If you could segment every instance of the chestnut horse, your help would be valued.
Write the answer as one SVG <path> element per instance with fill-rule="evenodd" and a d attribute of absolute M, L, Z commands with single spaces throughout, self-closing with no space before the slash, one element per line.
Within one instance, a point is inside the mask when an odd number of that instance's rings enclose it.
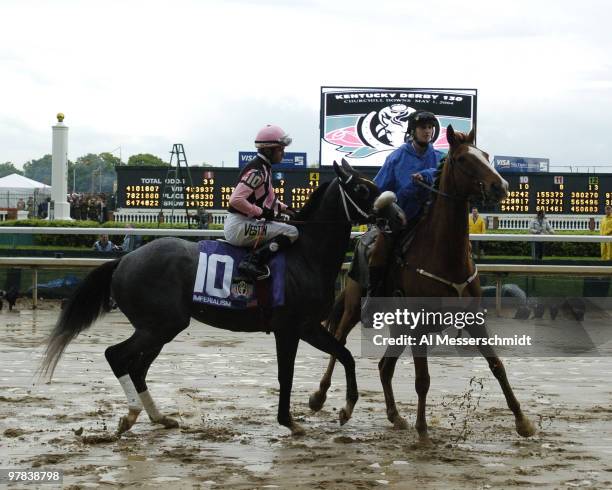
<path fill-rule="evenodd" d="M 446 131 L 450 147 L 446 162 L 440 170 L 439 183 L 426 213 L 416 226 L 415 235 L 401 262 L 402 267 L 389 267 L 385 282 L 385 295 L 399 290 L 407 297 L 481 297 L 480 284 L 475 265 L 471 259 L 468 229 L 469 197 L 482 197 L 499 202 L 507 196 L 508 183 L 489 165 L 487 154 L 475 146 L 473 131 L 467 134 L 455 132 L 450 125 Z M 343 343 L 345 339 L 360 319 L 360 301 L 365 292 L 364 286 L 349 277 L 344 290 L 337 300 L 328 322 L 328 328 Z M 492 372 L 499 382 L 509 407 L 515 416 L 516 430 L 521 436 L 528 437 L 536 433 L 533 425 L 523 413 L 508 381 L 503 364 L 491 346 L 480 346 L 479 351 L 485 357 Z M 416 427 L 421 441 L 429 441 L 425 410 L 430 381 L 426 348 L 415 345 L 412 349 L 415 369 L 415 386 L 418 397 Z M 404 348 L 389 347 L 378 365 L 386 403 L 388 420 L 398 429 L 407 429 L 406 421 L 398 412 L 392 387 L 392 380 L 397 360 Z M 330 385 L 335 362 L 332 358 L 318 390 L 310 397 L 309 406 L 316 411 L 322 408 Z M 489 337 L 486 327 L 466 328 L 472 337 Z M 380 258 L 373 255 L 370 260 L 371 265 L 384 265 Z"/>

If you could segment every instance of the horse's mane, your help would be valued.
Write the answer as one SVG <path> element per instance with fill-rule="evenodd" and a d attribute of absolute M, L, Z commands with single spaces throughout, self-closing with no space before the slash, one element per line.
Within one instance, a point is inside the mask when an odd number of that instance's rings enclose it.
<path fill-rule="evenodd" d="M 439 190 L 442 175 L 445 167 L 450 157 L 451 152 L 449 151 L 447 154 L 440 162 L 438 166 L 434 175 L 434 180 L 433 185 L 434 189 Z M 432 192 L 428 201 L 424 204 L 423 219 L 428 213 L 432 208 L 437 198 L 438 194 Z M 468 143 L 468 134 L 459 131 L 455 131 L 454 134 L 457 145 Z"/>
<path fill-rule="evenodd" d="M 312 215 L 313 211 L 319 207 L 319 203 L 326 191 L 331 182 L 332 181 L 328 181 L 321 184 L 313 191 L 305 205 L 301 209 L 296 216 L 296 220 L 303 221 L 307 219 Z"/>

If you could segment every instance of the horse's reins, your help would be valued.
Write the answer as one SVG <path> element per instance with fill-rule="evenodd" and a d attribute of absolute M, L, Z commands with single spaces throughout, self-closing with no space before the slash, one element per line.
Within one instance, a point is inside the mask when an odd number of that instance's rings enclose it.
<path fill-rule="evenodd" d="M 351 174 L 345 183 L 340 179 L 338 179 L 340 193 L 345 214 L 348 222 L 354 221 L 351 217 L 349 209 L 348 210 L 347 200 L 360 215 L 369 220 L 371 216 L 363 210 L 350 196 L 344 187 L 347 184 L 352 180 L 353 176 Z M 332 224 L 345 223 L 341 220 L 315 220 L 311 221 L 289 220 L 275 220 L 274 221 L 289 224 Z"/>
<path fill-rule="evenodd" d="M 484 190 L 484 183 L 474 174 L 457 165 L 453 160 L 450 151 L 447 156 L 447 162 L 453 169 L 456 168 L 464 174 L 474 179 L 480 189 L 483 202 L 487 199 Z M 436 194 L 449 199 L 464 202 L 469 200 L 469 196 L 459 196 L 451 195 L 441 191 L 434 186 L 426 183 L 420 180 L 415 180 L 416 184 Z M 454 171 L 452 175 L 454 182 Z"/>

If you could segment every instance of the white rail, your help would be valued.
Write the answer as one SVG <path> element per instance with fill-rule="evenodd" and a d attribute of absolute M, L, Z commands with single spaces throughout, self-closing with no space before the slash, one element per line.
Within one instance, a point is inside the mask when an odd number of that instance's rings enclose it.
<path fill-rule="evenodd" d="M 553 229 L 560 231 L 588 231 L 591 226 L 598 232 L 602 215 L 550 214 L 547 218 Z M 497 218 L 499 230 L 526 230 L 535 215 L 523 214 L 495 213 L 480 214 L 488 222 L 488 228 L 493 229 L 493 221 Z M 157 223 L 160 211 L 148 209 L 136 209 L 120 208 L 115 211 L 113 215 L 115 221 L 122 222 L 145 223 Z M 187 223 L 188 219 L 184 209 L 163 210 L 165 223 Z M 214 224 L 223 224 L 228 213 L 225 209 L 210 209 L 206 211 Z"/>
<path fill-rule="evenodd" d="M 102 234 L 117 235 L 177 236 L 223 237 L 223 230 L 185 229 L 161 228 L 104 228 L 42 227 L 0 227 L 0 234 L 29 234 L 52 235 L 98 235 Z M 592 235 L 569 235 L 565 234 L 545 235 L 517 234 L 504 234 L 490 233 L 488 234 L 476 234 L 470 235 L 470 240 L 477 241 L 500 241 L 523 242 L 574 242 L 591 243 L 612 242 L 612 236 Z M 364 232 L 351 232 L 352 237 L 360 236 Z"/>
<path fill-rule="evenodd" d="M 480 273 L 490 273 L 496 275 L 496 311 L 498 315 L 501 313 L 502 299 L 501 293 L 502 289 L 502 280 L 505 275 L 510 274 L 541 275 L 553 275 L 557 274 L 587 276 L 612 276 L 612 266 L 588 266 L 580 265 L 572 266 L 566 265 L 488 264 L 480 264 L 478 268 Z M 38 269 L 46 269 L 78 268 L 83 267 L 88 268 L 100 266 L 104 263 L 116 259 L 110 258 L 50 258 L 28 257 L 0 257 L 0 267 L 32 268 L 32 306 L 34 310 L 37 306 L 38 290 Z M 341 274 L 341 283 L 344 288 L 345 276 L 350 264 L 344 262 Z"/>

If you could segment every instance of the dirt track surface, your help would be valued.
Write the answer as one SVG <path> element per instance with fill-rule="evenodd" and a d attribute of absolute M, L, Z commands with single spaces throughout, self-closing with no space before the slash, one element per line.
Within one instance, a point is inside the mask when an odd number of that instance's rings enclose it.
<path fill-rule="evenodd" d="M 496 382 L 483 359 L 431 359 L 428 419 L 434 444 L 430 449 L 419 447 L 414 430 L 396 431 L 388 424 L 375 360 L 356 356 L 360 398 L 351 422 L 340 428 L 337 410 L 344 405 L 344 370 L 337 369 L 326 406 L 320 413 L 312 413 L 306 404 L 328 362 L 323 354 L 302 343 L 298 354 L 292 400 L 293 412 L 307 431 L 305 436 L 296 438 L 276 423 L 278 387 L 273 337 L 262 334 L 239 334 L 212 329 L 196 322 L 165 348 L 148 373 L 149 388 L 161 411 L 180 420 L 181 428 L 167 430 L 150 424 L 144 411 L 134 429 L 118 438 L 113 435 L 119 419 L 127 410 L 123 393 L 104 358 L 104 348 L 127 338 L 132 329 L 123 315 L 114 311 L 69 345 L 51 384 L 34 384 L 33 374 L 42 351 L 40 344 L 57 318 L 58 309 L 48 305 L 34 312 L 21 305 L 16 312 L 0 311 L 0 468 L 64 469 L 64 488 L 125 487 L 168 488 L 363 488 L 380 487 L 403 488 L 612 488 L 612 359 L 604 358 L 506 359 L 506 368 L 521 405 L 538 428 L 538 435 L 525 440 L 514 432 L 514 422 Z M 395 378 L 396 397 L 401 413 L 414 425 L 416 405 L 412 359 L 400 359 Z M 354 354 L 360 353 L 358 333 L 348 340 Z"/>

